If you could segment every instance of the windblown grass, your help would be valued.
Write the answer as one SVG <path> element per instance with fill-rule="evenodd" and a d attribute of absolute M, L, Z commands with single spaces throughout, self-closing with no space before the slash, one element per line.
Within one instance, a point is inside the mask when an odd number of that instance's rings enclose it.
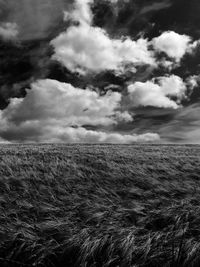
<path fill-rule="evenodd" d="M 145 145 L 136 146 L 90 145 L 1 145 L 0 150 L 0 266 L 20 266 L 99 267 L 161 267 L 200 266 L 200 146 L 167 146 Z"/>

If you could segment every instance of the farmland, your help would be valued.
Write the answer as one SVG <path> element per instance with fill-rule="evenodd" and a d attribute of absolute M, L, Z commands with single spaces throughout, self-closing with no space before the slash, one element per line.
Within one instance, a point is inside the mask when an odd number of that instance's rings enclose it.
<path fill-rule="evenodd" d="M 200 266 L 200 146 L 180 145 L 55 145 L 48 144 L 41 145 L 28 145 L 0 145 L 0 266 L 18 266 L 101 267 L 117 267 Z"/>

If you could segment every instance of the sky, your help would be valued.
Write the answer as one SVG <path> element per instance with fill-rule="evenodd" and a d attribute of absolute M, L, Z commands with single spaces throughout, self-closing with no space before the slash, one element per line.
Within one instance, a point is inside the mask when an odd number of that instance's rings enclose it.
<path fill-rule="evenodd" d="M 144 143 L 200 143 L 200 93 L 199 89 L 200 81 L 200 4 L 198 0 L 164 0 L 160 1 L 152 0 L 67 0 L 0 0 L 0 142 L 17 143 L 112 143 L 121 144 Z"/>

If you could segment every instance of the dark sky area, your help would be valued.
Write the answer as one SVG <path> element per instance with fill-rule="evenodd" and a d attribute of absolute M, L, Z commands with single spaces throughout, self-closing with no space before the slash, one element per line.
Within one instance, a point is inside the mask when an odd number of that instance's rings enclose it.
<path fill-rule="evenodd" d="M 196 0 L 164 0 L 160 1 L 150 0 L 93 0 L 70 0 L 0 0 L 0 142 L 43 142 L 120 143 L 150 142 L 161 143 L 200 143 L 200 92 L 199 88 L 200 80 L 200 2 Z"/>

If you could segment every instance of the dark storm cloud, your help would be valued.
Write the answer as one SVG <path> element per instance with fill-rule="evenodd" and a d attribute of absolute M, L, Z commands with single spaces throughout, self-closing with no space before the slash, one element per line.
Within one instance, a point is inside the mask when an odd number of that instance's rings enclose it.
<path fill-rule="evenodd" d="M 8 103 L 10 97 L 25 97 L 25 88 L 29 87 L 30 83 L 39 78 L 45 78 L 48 72 L 48 67 L 50 63 L 50 59 L 51 49 L 46 41 L 33 41 L 25 44 L 21 44 L 9 43 L 0 42 L 0 55 L 1 59 L 0 66 L 0 109 L 5 108 Z"/>

